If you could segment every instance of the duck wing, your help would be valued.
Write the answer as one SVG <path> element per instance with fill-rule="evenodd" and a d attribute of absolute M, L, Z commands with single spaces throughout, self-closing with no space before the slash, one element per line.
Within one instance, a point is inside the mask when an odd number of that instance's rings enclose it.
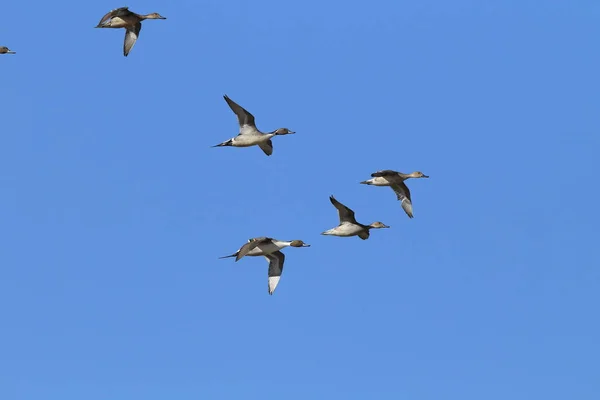
<path fill-rule="evenodd" d="M 404 210 L 409 218 L 413 218 L 413 211 L 410 190 L 404 182 L 399 182 L 401 183 L 391 185 L 392 190 L 396 193 L 398 200 L 401 201 L 401 205 Z"/>
<path fill-rule="evenodd" d="M 340 223 L 347 222 L 351 223 L 356 224 L 355 214 L 353 210 L 352 210 L 335 199 L 333 195 L 330 198 L 330 202 L 335 206 L 338 211 L 338 215 L 339 217 Z"/>
<path fill-rule="evenodd" d="M 282 273 L 285 256 L 281 251 L 277 251 L 264 256 L 269 261 L 268 278 L 268 291 L 270 295 L 272 295 L 279 282 Z"/>
<path fill-rule="evenodd" d="M 239 249 L 239 250 L 236 257 L 236 261 L 237 261 L 246 255 L 252 250 L 258 246 L 269 242 L 273 240 L 271 238 L 263 237 L 257 237 L 259 238 L 255 238 L 251 239 Z"/>
<path fill-rule="evenodd" d="M 371 174 L 371 177 L 389 177 L 398 176 L 398 172 L 397 171 L 389 170 L 379 170 L 381 171 L 377 171 Z"/>
<path fill-rule="evenodd" d="M 245 109 L 238 104 L 232 100 L 226 95 L 223 95 L 224 98 L 231 109 L 236 114 L 240 128 L 240 134 L 249 134 L 253 133 L 257 131 L 255 124 L 255 119 L 253 115 Z"/>
<path fill-rule="evenodd" d="M 142 27 L 141 22 L 138 21 L 135 26 L 131 29 L 126 29 L 125 36 L 123 52 L 124 50 L 124 56 L 128 56 L 129 53 L 135 44 L 138 38 Z"/>
<path fill-rule="evenodd" d="M 101 26 L 110 19 L 114 17 L 122 17 L 134 14 L 133 12 L 129 11 L 128 7 L 123 7 L 115 9 L 114 9 L 105 14 L 100 21 L 97 26 L 99 27 Z"/>
<path fill-rule="evenodd" d="M 364 240 L 368 239 L 370 235 L 369 229 L 365 229 L 359 233 L 358 236 L 359 237 Z"/>
<path fill-rule="evenodd" d="M 273 146 L 272 141 L 270 138 L 268 141 L 260 143 L 258 145 L 263 151 L 267 156 L 268 156 L 272 155 L 273 151 Z"/>

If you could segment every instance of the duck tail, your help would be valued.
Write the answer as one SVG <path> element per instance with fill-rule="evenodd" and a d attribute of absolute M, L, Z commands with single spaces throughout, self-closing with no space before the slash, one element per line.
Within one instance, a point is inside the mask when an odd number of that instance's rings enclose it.
<path fill-rule="evenodd" d="M 234 254 L 225 256 L 219 257 L 219 259 L 230 258 L 235 257 L 237 256 L 237 252 L 235 253 Z"/>
<path fill-rule="evenodd" d="M 233 146 L 232 145 L 232 141 L 233 143 L 232 139 L 230 139 L 226 141 L 221 143 L 214 146 L 211 147 Z"/>

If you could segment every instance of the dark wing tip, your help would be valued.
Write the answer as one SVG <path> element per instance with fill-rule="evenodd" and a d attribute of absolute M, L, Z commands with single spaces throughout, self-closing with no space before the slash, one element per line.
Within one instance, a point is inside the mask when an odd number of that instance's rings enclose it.
<path fill-rule="evenodd" d="M 238 114 L 236 111 L 236 105 L 239 109 L 240 106 L 233 100 L 228 96 L 226 95 L 227 94 L 223 95 L 224 100 L 226 101 L 229 107 L 233 110 L 236 115 Z"/>

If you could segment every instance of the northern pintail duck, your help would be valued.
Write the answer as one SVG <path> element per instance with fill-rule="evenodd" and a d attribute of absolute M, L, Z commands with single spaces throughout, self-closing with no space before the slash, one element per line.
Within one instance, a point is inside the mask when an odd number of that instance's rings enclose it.
<path fill-rule="evenodd" d="M 404 182 L 406 179 L 413 178 L 428 178 L 430 177 L 419 171 L 417 171 L 407 174 L 391 170 L 382 170 L 371 174 L 372 179 L 361 182 L 359 183 L 364 184 L 378 186 L 389 186 L 396 193 L 398 201 L 401 201 L 401 205 L 409 218 L 413 218 L 413 211 L 410 190 Z"/>
<path fill-rule="evenodd" d="M 126 29 L 123 51 L 125 56 L 127 56 L 138 39 L 141 28 L 141 21 L 148 19 L 167 19 L 156 12 L 144 15 L 137 14 L 129 10 L 128 7 L 122 7 L 117 9 L 112 10 L 102 17 L 96 28 L 124 28 Z"/>
<path fill-rule="evenodd" d="M 15 51 L 11 51 L 8 47 L 2 46 L 0 46 L 0 54 L 16 54 L 16 52 Z"/>
<path fill-rule="evenodd" d="M 223 258 L 236 257 L 236 262 L 245 256 L 263 256 L 269 261 L 268 278 L 268 291 L 271 296 L 279 282 L 282 272 L 285 256 L 280 250 L 286 247 L 310 247 L 310 245 L 305 243 L 301 240 L 283 241 L 266 237 L 259 237 L 250 239 L 237 251 L 233 254 L 219 258 Z"/>
<path fill-rule="evenodd" d="M 354 236 L 358 236 L 364 240 L 368 239 L 370 234 L 370 229 L 390 228 L 381 222 L 375 222 L 369 225 L 364 225 L 356 221 L 354 211 L 352 210 L 335 199 L 334 196 L 330 196 L 330 201 L 336 208 L 338 212 L 340 223 L 337 227 L 328 230 L 322 233 L 322 235 L 329 235 L 345 237 Z"/>
<path fill-rule="evenodd" d="M 239 133 L 237 136 L 212 147 L 230 146 L 239 147 L 248 147 L 258 145 L 267 156 L 271 155 L 273 151 L 273 146 L 271 138 L 278 135 L 294 134 L 294 132 L 286 128 L 280 128 L 272 132 L 264 133 L 258 130 L 255 124 L 255 119 L 253 115 L 228 97 L 226 94 L 223 97 L 232 110 L 237 116 L 240 128 Z"/>

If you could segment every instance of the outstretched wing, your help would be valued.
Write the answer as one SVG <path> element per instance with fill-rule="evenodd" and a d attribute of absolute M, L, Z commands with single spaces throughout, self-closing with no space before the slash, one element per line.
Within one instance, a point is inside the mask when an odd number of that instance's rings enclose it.
<path fill-rule="evenodd" d="M 226 95 L 223 95 L 224 98 L 231 109 L 236 114 L 240 128 L 240 134 L 244 134 L 243 133 L 256 130 L 255 119 L 253 115 L 245 109 L 238 104 L 232 100 Z"/>
<path fill-rule="evenodd" d="M 340 222 L 341 223 L 345 222 L 356 223 L 354 211 L 344 205 L 335 199 L 333 195 L 330 198 L 331 203 L 335 206 L 338 211 L 338 214 Z"/>
<path fill-rule="evenodd" d="M 409 218 L 413 218 L 413 211 L 410 191 L 404 182 L 399 183 L 391 185 L 392 190 L 396 193 L 398 201 L 401 201 L 401 205 L 404 210 Z"/>
<path fill-rule="evenodd" d="M 126 29 L 124 45 L 123 52 L 124 50 L 124 56 L 128 56 L 128 55 L 132 48 L 135 44 L 138 38 L 142 27 L 141 22 L 138 21 L 133 29 Z"/>
<path fill-rule="evenodd" d="M 268 278 L 268 291 L 270 295 L 272 295 L 279 282 L 282 273 L 285 256 L 281 251 L 277 251 L 264 256 L 269 261 Z"/>
<path fill-rule="evenodd" d="M 122 7 L 110 11 L 102 17 L 102 18 L 98 24 L 98 27 L 102 25 L 110 19 L 114 17 L 121 17 L 133 14 L 131 11 L 129 11 L 128 7 Z"/>

